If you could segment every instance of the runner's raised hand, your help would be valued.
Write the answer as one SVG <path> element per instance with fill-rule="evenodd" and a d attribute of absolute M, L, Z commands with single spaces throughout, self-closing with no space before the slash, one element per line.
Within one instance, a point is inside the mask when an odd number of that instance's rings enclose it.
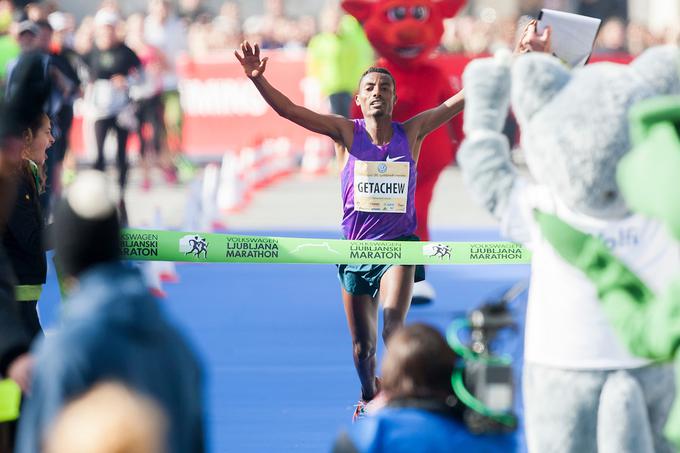
<path fill-rule="evenodd" d="M 260 50 L 257 43 L 253 46 L 247 41 L 243 41 L 240 46 L 241 50 L 243 56 L 239 55 L 238 49 L 234 51 L 234 54 L 243 67 L 246 74 L 249 78 L 256 78 L 260 76 L 264 73 L 268 59 L 268 56 L 260 60 Z"/>

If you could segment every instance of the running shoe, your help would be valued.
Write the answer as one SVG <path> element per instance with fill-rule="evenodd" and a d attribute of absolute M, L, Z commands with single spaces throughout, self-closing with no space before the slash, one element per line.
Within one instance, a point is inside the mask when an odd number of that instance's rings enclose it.
<path fill-rule="evenodd" d="M 367 415 L 366 410 L 367 402 L 362 399 L 360 399 L 354 407 L 356 408 L 352 417 L 352 422 L 354 423 L 358 421 L 359 419 L 364 417 Z"/>
<path fill-rule="evenodd" d="M 367 401 L 362 397 L 355 406 L 355 410 L 352 419 L 353 423 L 359 419 L 378 411 L 386 405 L 386 399 L 381 391 L 382 385 L 382 381 L 380 377 L 376 376 L 375 379 L 375 384 L 377 389 L 377 393 L 373 399 L 369 401 Z"/>

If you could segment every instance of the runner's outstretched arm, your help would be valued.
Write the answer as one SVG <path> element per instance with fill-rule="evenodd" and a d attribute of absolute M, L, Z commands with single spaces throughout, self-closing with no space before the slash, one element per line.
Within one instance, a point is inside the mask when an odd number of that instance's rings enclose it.
<path fill-rule="evenodd" d="M 234 54 L 243 67 L 246 74 L 251 80 L 267 103 L 281 116 L 311 131 L 328 136 L 335 141 L 344 144 L 348 149 L 353 135 L 353 122 L 341 116 L 320 114 L 294 103 L 286 96 L 271 85 L 264 77 L 268 57 L 260 58 L 260 50 L 258 44 L 251 46 L 249 42 L 245 41 L 240 45 L 242 55 L 236 50 Z"/>
<path fill-rule="evenodd" d="M 422 141 L 428 134 L 449 121 L 463 110 L 465 102 L 464 91 L 460 90 L 437 107 L 424 111 L 405 122 L 404 126 L 409 136 L 413 136 L 418 141 Z"/>

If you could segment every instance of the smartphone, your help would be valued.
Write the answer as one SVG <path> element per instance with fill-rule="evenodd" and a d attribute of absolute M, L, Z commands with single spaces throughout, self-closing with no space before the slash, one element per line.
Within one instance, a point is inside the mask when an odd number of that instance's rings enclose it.
<path fill-rule="evenodd" d="M 542 9 L 538 16 L 537 31 L 541 35 L 546 27 L 551 27 L 551 41 L 553 54 L 572 68 L 585 65 L 590 57 L 599 28 L 602 20 L 596 18 L 565 12 L 547 9 Z"/>

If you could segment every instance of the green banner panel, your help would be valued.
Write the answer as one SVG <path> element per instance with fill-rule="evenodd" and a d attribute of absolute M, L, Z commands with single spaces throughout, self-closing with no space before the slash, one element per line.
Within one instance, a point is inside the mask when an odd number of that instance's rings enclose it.
<path fill-rule="evenodd" d="M 530 262 L 530 253 L 519 245 L 508 242 L 420 242 L 398 241 L 359 241 L 305 238 L 269 237 L 152 230 L 125 229 L 122 234 L 122 257 L 129 260 L 189 262 L 333 264 L 396 264 L 411 265 L 415 264 L 434 265 L 479 264 L 526 264 Z"/>

